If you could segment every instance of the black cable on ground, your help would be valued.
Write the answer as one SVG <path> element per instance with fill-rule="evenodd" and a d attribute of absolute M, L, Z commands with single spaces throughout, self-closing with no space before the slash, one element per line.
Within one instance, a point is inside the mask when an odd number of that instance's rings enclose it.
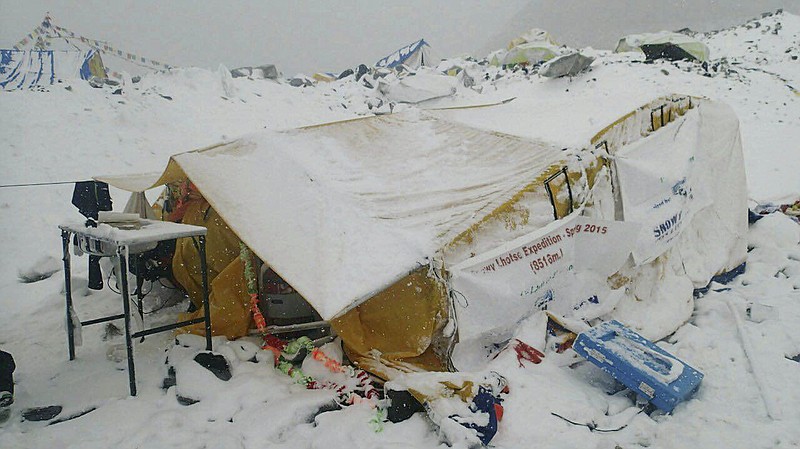
<path fill-rule="evenodd" d="M 606 433 L 619 431 L 627 427 L 628 425 L 627 423 L 619 428 L 611 429 L 603 429 L 597 428 L 597 425 L 593 421 L 589 423 L 582 423 L 573 421 L 562 416 L 554 412 L 551 412 L 551 415 L 555 416 L 573 425 L 580 426 L 584 426 L 588 428 L 592 432 L 602 432 Z M 641 409 L 637 414 L 642 412 Z"/>

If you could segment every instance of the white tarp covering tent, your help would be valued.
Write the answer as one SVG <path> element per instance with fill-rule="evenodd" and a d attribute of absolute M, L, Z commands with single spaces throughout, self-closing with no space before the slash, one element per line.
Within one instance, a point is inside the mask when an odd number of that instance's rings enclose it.
<path fill-rule="evenodd" d="M 668 44 L 672 44 L 679 47 L 699 61 L 708 61 L 710 52 L 709 48 L 702 42 L 685 34 L 664 31 L 657 33 L 649 33 L 629 35 L 620 39 L 615 49 L 617 53 L 624 52 L 641 51 L 641 45 Z"/>

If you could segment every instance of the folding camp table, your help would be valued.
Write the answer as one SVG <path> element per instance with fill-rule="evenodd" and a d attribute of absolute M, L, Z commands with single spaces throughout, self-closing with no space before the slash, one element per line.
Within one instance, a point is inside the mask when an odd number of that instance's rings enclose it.
<path fill-rule="evenodd" d="M 130 392 L 133 396 L 137 395 L 132 341 L 133 339 L 198 323 L 205 322 L 206 349 L 211 351 L 211 324 L 209 312 L 209 299 L 205 242 L 206 228 L 197 226 L 153 220 L 140 219 L 138 222 L 113 225 L 102 223 L 95 227 L 87 227 L 82 223 L 74 223 L 59 225 L 61 230 L 65 279 L 65 290 L 69 360 L 75 360 L 75 348 L 74 335 L 76 324 L 72 319 L 78 320 L 73 308 L 71 285 L 70 255 L 69 248 L 71 236 L 75 235 L 75 245 L 82 251 L 94 256 L 117 256 L 117 272 L 123 303 L 123 313 L 79 322 L 83 326 L 97 324 L 118 319 L 124 319 Z M 131 333 L 130 328 L 131 308 L 127 271 L 128 256 L 139 254 L 154 248 L 157 242 L 186 237 L 191 238 L 196 241 L 200 257 L 204 313 L 204 317 L 188 320 Z M 138 310 L 142 317 L 141 295 L 137 290 Z"/>

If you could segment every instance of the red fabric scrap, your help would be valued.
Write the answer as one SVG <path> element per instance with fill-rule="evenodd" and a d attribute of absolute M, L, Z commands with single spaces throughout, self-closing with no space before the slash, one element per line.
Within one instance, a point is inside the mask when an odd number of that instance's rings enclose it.
<path fill-rule="evenodd" d="M 521 362 L 524 360 L 537 364 L 541 363 L 544 354 L 535 348 L 515 338 L 514 349 L 517 355 L 517 359 L 520 367 L 524 367 L 524 364 Z"/>

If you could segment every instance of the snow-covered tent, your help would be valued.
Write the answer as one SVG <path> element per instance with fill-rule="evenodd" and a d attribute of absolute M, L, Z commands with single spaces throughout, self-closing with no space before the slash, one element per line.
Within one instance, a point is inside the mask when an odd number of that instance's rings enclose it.
<path fill-rule="evenodd" d="M 685 34 L 663 31 L 658 33 L 650 33 L 630 35 L 624 37 L 619 40 L 615 50 L 617 53 L 621 52 L 642 51 L 642 46 L 671 45 L 679 48 L 694 59 L 702 62 L 709 60 L 709 48 L 702 42 Z"/>
<path fill-rule="evenodd" d="M 746 204 L 741 146 L 736 117 L 724 105 L 688 97 L 667 97 L 646 104 L 600 131 L 579 107 L 541 108 L 560 121 L 571 117 L 577 139 L 549 138 L 546 120 L 534 125 L 544 139 L 514 136 L 493 130 L 492 119 L 507 116 L 509 105 L 477 109 L 408 112 L 339 122 L 282 132 L 262 132 L 200 150 L 174 155 L 162 174 L 97 178 L 136 193 L 156 186 L 191 181 L 227 228 L 309 303 L 342 337 L 351 360 L 387 379 L 404 370 L 451 370 L 451 352 L 458 337 L 466 345 L 492 335 L 500 338 L 534 310 L 544 309 L 574 320 L 618 316 L 650 337 L 665 336 L 689 317 L 694 286 L 705 286 L 714 274 L 736 268 L 745 258 Z M 586 225 L 585 240 L 569 239 Z M 557 259 L 544 252 L 546 247 L 562 251 Z"/>
<path fill-rule="evenodd" d="M 399 79 L 393 79 L 390 83 L 380 79 L 378 88 L 389 100 L 400 103 L 406 103 L 419 104 L 425 101 L 454 95 L 457 91 L 457 86 L 458 82 L 455 77 L 442 74 L 440 71 L 429 68 L 422 68 L 417 70 L 413 76 L 406 76 Z"/>
<path fill-rule="evenodd" d="M 393 68 L 401 64 L 413 69 L 430 64 L 430 59 L 429 52 L 430 46 L 423 38 L 399 49 L 378 61 L 374 66 L 381 67 Z"/>
<path fill-rule="evenodd" d="M 465 309 L 457 308 L 462 347 L 485 344 L 484 330 L 468 336 L 468 331 L 489 326 L 506 338 L 529 309 L 520 308 L 520 298 L 537 298 L 546 310 L 581 320 L 598 318 L 621 320 L 652 340 L 663 338 L 689 319 L 693 310 L 693 290 L 707 285 L 713 274 L 740 269 L 746 257 L 746 185 L 738 119 L 728 106 L 695 97 L 668 96 L 651 101 L 624 115 L 620 109 L 638 100 L 639 95 L 620 93 L 614 106 L 601 102 L 602 94 L 582 93 L 585 102 L 564 103 L 558 98 L 506 104 L 503 112 L 496 108 L 446 111 L 446 118 L 464 124 L 525 136 L 538 135 L 547 140 L 564 142 L 564 147 L 594 149 L 594 156 L 610 155 L 606 171 L 594 178 L 587 172 L 591 193 L 582 215 L 615 222 L 611 225 L 566 219 L 526 234 L 518 231 L 506 233 L 507 244 L 484 250 L 453 268 L 456 291 L 476 293 L 491 288 L 493 301 L 478 302 L 473 297 Z M 531 261 L 524 248 L 534 246 L 544 259 L 529 267 L 537 272 L 528 274 L 527 282 L 508 282 L 523 277 L 507 275 L 519 261 Z M 569 260 L 579 261 L 565 266 L 575 271 L 586 290 L 576 290 L 572 273 L 551 279 L 554 267 L 547 265 L 563 254 L 573 254 Z M 606 244 L 581 241 L 594 235 L 583 234 L 571 244 L 566 231 L 581 224 L 580 229 L 600 233 Z M 598 132 L 595 124 L 618 114 L 623 116 Z M 591 263 L 600 283 L 595 285 L 583 268 Z M 574 131 L 565 136 L 563 123 L 568 122 Z M 638 224 L 638 229 L 615 229 L 621 225 Z M 564 252 L 553 258 L 548 255 L 561 248 Z M 625 262 L 620 262 L 629 249 L 631 257 Z M 604 272 L 604 265 L 616 273 Z"/>
<path fill-rule="evenodd" d="M 533 28 L 510 41 L 506 50 L 499 50 L 491 54 L 489 58 L 491 64 L 496 66 L 514 64 L 539 64 L 555 57 L 559 54 L 559 45 L 548 32 L 537 28 Z"/>
<path fill-rule="evenodd" d="M 558 47 L 559 45 L 549 32 L 538 28 L 533 28 L 510 41 L 507 48 L 509 50 L 517 46 L 529 43 L 538 43 L 547 44 L 554 47 Z"/>
<path fill-rule="evenodd" d="M 8 91 L 10 90 L 25 89 L 36 86 L 53 84 L 58 80 L 81 79 L 86 80 L 92 77 L 105 78 L 106 74 L 100 54 L 96 50 L 80 51 L 34 50 L 10 50 L 2 49 L 0 53 L 0 89 Z"/>

